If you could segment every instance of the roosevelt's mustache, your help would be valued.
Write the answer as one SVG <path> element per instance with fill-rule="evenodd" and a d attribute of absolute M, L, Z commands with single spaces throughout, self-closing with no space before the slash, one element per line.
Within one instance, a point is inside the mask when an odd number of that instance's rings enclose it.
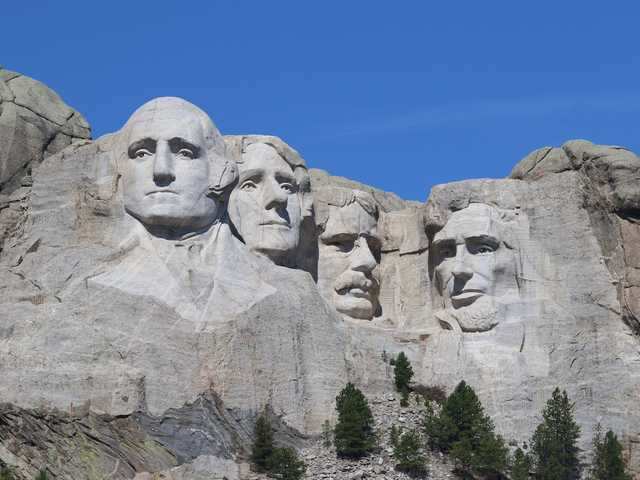
<path fill-rule="evenodd" d="M 334 288 L 336 292 L 341 292 L 353 288 L 359 288 L 365 291 L 371 291 L 377 289 L 378 283 L 374 277 L 365 275 L 364 273 L 356 271 L 347 271 L 340 275 L 334 283 Z"/>

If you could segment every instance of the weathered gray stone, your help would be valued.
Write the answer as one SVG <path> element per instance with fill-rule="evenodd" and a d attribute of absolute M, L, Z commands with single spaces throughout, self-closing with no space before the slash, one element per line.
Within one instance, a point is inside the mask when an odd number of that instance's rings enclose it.
<path fill-rule="evenodd" d="M 90 127 L 81 115 L 65 104 L 57 94 L 38 81 L 0 67 L 0 136 L 3 140 L 0 144 L 0 190 L 9 191 L 19 186 L 23 175 L 28 174 L 31 164 L 40 162 L 44 157 L 58 152 L 76 140 L 90 138 Z"/>
<path fill-rule="evenodd" d="M 576 141 L 535 151 L 514 168 L 511 179 L 462 181 L 434 187 L 426 204 L 402 201 L 398 196 L 306 167 L 300 155 L 279 138 L 253 135 L 222 137 L 204 111 L 178 98 L 161 98 L 142 106 L 120 131 L 97 140 L 79 142 L 32 164 L 32 173 L 0 193 L 3 248 L 0 255 L 0 397 L 8 404 L 0 409 L 0 461 L 16 466 L 20 478 L 30 478 L 44 464 L 56 478 L 125 478 L 150 479 L 247 478 L 246 462 L 257 413 L 268 409 L 280 444 L 303 448 L 326 420 L 335 422 L 334 397 L 349 380 L 375 399 L 386 398 L 393 388 L 392 358 L 403 350 L 413 363 L 416 385 L 443 385 L 449 391 L 463 378 L 475 388 L 501 434 L 512 443 L 528 440 L 554 387 L 565 388 L 576 405 L 575 414 L 582 429 L 581 448 L 589 451 L 593 426 L 598 422 L 619 434 L 634 471 L 640 471 L 639 353 L 640 309 L 640 160 L 628 150 Z M 30 102 L 43 123 L 76 118 L 17 75 L 0 69 L 0 97 L 9 107 Z M 362 471 L 370 478 L 388 478 L 389 471 L 379 465 Z M 360 473 L 344 466 L 328 466 L 327 475 Z M 286 231 L 274 231 L 264 221 L 286 220 Z M 62 148 L 67 140 L 53 136 L 49 147 Z M 402 415 L 397 421 L 407 425 L 414 417 Z"/>

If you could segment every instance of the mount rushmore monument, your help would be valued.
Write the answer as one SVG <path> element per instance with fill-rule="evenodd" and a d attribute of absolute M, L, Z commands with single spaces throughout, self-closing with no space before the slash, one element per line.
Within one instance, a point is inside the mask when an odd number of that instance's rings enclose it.
<path fill-rule="evenodd" d="M 91 141 L 88 123 L 42 83 L 0 68 L 0 444 L 0 460 L 28 479 L 44 464 L 56 478 L 132 478 L 177 467 L 230 479 L 238 478 L 250 444 L 256 415 L 268 405 L 283 441 L 294 445 L 321 432 L 323 422 L 335 420 L 335 397 L 349 380 L 371 396 L 390 391 L 393 380 L 386 357 L 405 351 L 414 368 L 416 385 L 443 385 L 449 392 L 462 378 L 474 387 L 505 440 L 529 439 L 551 390 L 561 385 L 575 402 L 575 416 L 582 430 L 582 447 L 587 451 L 594 426 L 599 422 L 618 433 L 633 472 L 640 469 L 640 158 L 624 148 L 578 140 L 533 151 L 516 164 L 509 178 L 466 180 L 434 187 L 425 203 L 404 200 L 393 194 L 309 168 L 300 154 L 280 138 L 266 135 L 222 135 L 207 113 L 181 98 L 154 98 L 135 111 L 119 131 Z"/>

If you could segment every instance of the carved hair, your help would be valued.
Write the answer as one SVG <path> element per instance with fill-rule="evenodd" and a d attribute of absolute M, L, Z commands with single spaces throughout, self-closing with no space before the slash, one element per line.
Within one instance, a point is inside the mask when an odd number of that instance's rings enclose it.
<path fill-rule="evenodd" d="M 118 134 L 119 138 L 118 145 L 118 162 L 123 161 L 127 155 L 127 151 L 130 141 L 130 133 L 133 125 L 143 121 L 151 121 L 155 115 L 162 111 L 175 111 L 180 114 L 178 118 L 190 115 L 194 116 L 200 124 L 204 138 L 207 157 L 211 165 L 209 184 L 209 193 L 218 196 L 222 195 L 236 182 L 238 177 L 237 168 L 234 162 L 228 158 L 224 139 L 210 117 L 202 110 L 186 100 L 176 97 L 160 97 L 152 100 L 139 107 L 131 116 Z"/>
<path fill-rule="evenodd" d="M 241 166 L 244 162 L 243 156 L 251 145 L 263 144 L 274 149 L 279 156 L 290 166 L 294 175 L 300 197 L 303 217 L 310 217 L 313 213 L 313 208 L 311 195 L 311 182 L 305 162 L 298 152 L 281 139 L 275 136 L 263 135 L 243 135 L 241 136 L 226 136 L 227 145 L 237 164 Z"/>
<path fill-rule="evenodd" d="M 379 211 L 376 201 L 370 193 L 343 187 L 326 187 L 314 191 L 314 199 L 316 220 L 316 224 L 320 231 L 324 231 L 329 215 L 329 206 L 334 206 L 340 208 L 356 203 L 366 211 L 370 215 L 378 221 Z"/>

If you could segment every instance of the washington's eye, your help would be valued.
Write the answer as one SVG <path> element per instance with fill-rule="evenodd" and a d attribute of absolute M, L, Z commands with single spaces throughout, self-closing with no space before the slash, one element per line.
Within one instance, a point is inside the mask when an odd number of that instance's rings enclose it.
<path fill-rule="evenodd" d="M 292 184 L 288 183 L 284 183 L 280 184 L 280 186 L 281 188 L 289 193 L 293 193 L 295 190 L 295 188 Z"/>
<path fill-rule="evenodd" d="M 245 181 L 240 187 L 241 190 L 244 191 L 252 191 L 256 189 L 257 187 L 254 182 L 250 181 Z"/>
<path fill-rule="evenodd" d="M 195 158 L 195 155 L 193 151 L 187 148 L 183 148 L 179 150 L 178 154 L 185 157 L 192 159 Z"/>
<path fill-rule="evenodd" d="M 135 158 L 139 158 L 140 159 L 151 155 L 151 153 L 149 150 L 145 149 L 139 149 L 135 151 Z"/>
<path fill-rule="evenodd" d="M 483 254 L 484 253 L 490 253 L 494 251 L 493 247 L 487 246 L 488 245 L 484 245 L 479 247 L 478 246 L 477 253 Z"/>

